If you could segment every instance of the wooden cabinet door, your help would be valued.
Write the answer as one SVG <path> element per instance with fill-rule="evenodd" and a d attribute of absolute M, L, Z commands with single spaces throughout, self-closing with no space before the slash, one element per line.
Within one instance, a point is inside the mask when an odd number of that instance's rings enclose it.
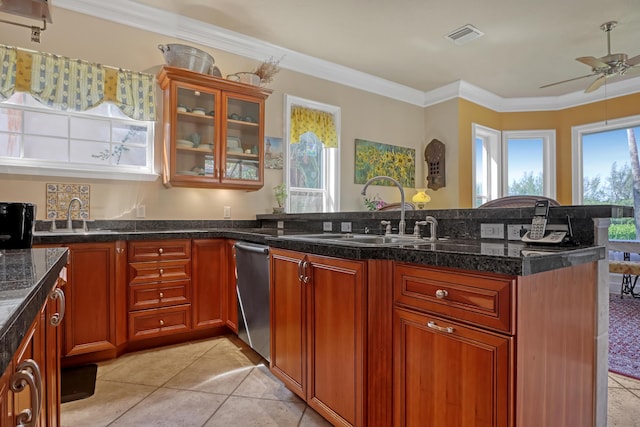
<path fill-rule="evenodd" d="M 68 270 L 68 282 L 65 288 L 66 304 L 66 313 L 64 321 L 64 343 L 63 356 L 71 356 L 107 350 L 115 351 L 116 343 L 116 318 L 115 310 L 116 274 L 115 270 L 116 260 L 115 242 L 109 243 L 98 243 L 76 244 L 69 245 L 70 250 Z"/>
<path fill-rule="evenodd" d="M 226 241 L 222 239 L 202 239 L 192 241 L 192 267 L 193 299 L 192 305 L 193 321 L 193 329 L 200 329 L 223 325 L 223 302 L 222 297 L 223 289 L 227 284 L 227 260 Z"/>
<path fill-rule="evenodd" d="M 303 285 L 299 279 L 299 265 L 305 255 L 294 252 L 275 249 L 271 249 L 271 256 L 270 299 L 271 357 L 270 366 L 273 373 L 285 383 L 288 388 L 306 401 L 305 387 L 306 365 L 306 329 L 304 325 L 306 312 Z"/>
<path fill-rule="evenodd" d="M 45 395 L 43 399 L 47 414 L 47 427 L 56 427 L 60 425 L 60 413 L 59 411 L 61 402 L 60 395 L 60 362 L 62 335 L 62 326 L 60 323 L 63 317 L 66 306 L 64 299 L 64 290 L 65 282 L 62 278 L 58 280 L 58 286 L 52 292 L 47 301 L 43 328 L 45 331 L 45 345 L 46 367 L 43 373 L 46 379 Z"/>
<path fill-rule="evenodd" d="M 10 425 L 21 425 L 16 423 L 21 417 L 21 413 L 26 410 L 31 410 L 32 417 L 35 415 L 36 408 L 39 414 L 34 425 L 43 427 L 46 426 L 46 418 L 45 401 L 44 397 L 46 388 L 46 382 L 45 371 L 46 367 L 45 354 L 45 339 L 44 335 L 45 305 L 39 312 L 35 320 L 27 332 L 13 359 L 13 373 L 10 382 L 15 382 L 17 372 L 25 361 L 29 360 L 35 362 L 40 375 L 39 380 L 37 375 L 33 375 L 37 383 L 40 379 L 40 390 L 35 392 L 41 397 L 39 407 L 33 407 L 37 403 L 31 398 L 33 390 L 30 385 L 26 385 L 20 392 L 13 391 L 13 417 L 14 422 Z"/>
<path fill-rule="evenodd" d="M 304 286 L 307 294 L 307 366 L 308 372 L 307 403 L 336 426 L 363 426 L 364 364 L 365 302 L 365 268 L 363 262 L 309 255 L 309 268 L 306 273 L 312 279 Z"/>
<path fill-rule="evenodd" d="M 433 316 L 396 308 L 394 314 L 394 427 L 420 427 L 424 426 L 441 427 L 505 427 L 509 425 L 510 413 L 509 396 L 511 372 L 509 368 L 512 352 L 512 338 L 468 327 Z"/>
<path fill-rule="evenodd" d="M 233 248 L 235 241 L 231 240 L 226 240 L 227 260 L 227 279 L 223 289 L 223 318 L 226 324 L 234 333 L 238 334 L 238 301 L 236 287 L 237 276 L 235 258 Z"/>
<path fill-rule="evenodd" d="M 0 426 L 14 426 L 16 422 L 13 422 L 13 395 L 10 391 L 10 381 L 13 374 L 13 363 L 10 361 L 4 373 L 0 378 Z"/>

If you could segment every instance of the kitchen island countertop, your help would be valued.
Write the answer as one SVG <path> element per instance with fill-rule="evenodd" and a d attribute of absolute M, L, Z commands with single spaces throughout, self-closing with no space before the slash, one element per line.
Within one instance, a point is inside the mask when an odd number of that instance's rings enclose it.
<path fill-rule="evenodd" d="M 268 228 L 205 228 L 199 229 L 153 230 L 134 231 L 120 230 L 106 230 L 102 234 L 98 229 L 87 234 L 79 233 L 59 234 L 37 233 L 33 242 L 38 245 L 101 242 L 121 240 L 147 240 L 184 238 L 191 239 L 226 238 L 264 244 L 275 247 L 320 255 L 354 259 L 384 259 L 436 266 L 523 276 L 589 262 L 597 261 L 605 258 L 605 248 L 601 246 L 535 246 L 525 245 L 518 241 L 489 241 L 476 239 L 458 240 L 453 243 L 436 242 L 428 244 L 414 245 L 402 245 L 387 247 L 363 247 L 333 244 L 328 242 L 311 242 L 281 239 L 282 236 L 304 233 L 297 231 Z"/>
<path fill-rule="evenodd" d="M 37 248 L 33 249 L 0 250 L 0 350 L 2 354 L 0 361 L 0 372 L 4 372 L 28 329 L 36 317 L 56 283 L 60 272 L 67 262 L 68 252 L 67 248 Z"/>

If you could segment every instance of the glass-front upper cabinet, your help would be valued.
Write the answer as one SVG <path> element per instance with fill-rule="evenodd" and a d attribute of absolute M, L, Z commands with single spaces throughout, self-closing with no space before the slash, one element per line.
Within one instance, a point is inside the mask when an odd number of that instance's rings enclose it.
<path fill-rule="evenodd" d="M 163 178 L 165 185 L 249 189 L 260 189 L 264 182 L 264 103 L 271 91 L 263 88 L 231 81 L 178 68 L 163 67 L 158 76 L 159 83 L 164 92 L 164 129 Z"/>
<path fill-rule="evenodd" d="M 224 96 L 226 109 L 226 126 L 224 130 L 224 138 L 226 142 L 224 150 L 226 161 L 223 179 L 225 182 L 240 181 L 258 181 L 262 179 L 260 172 L 260 166 L 263 162 L 264 154 L 262 125 L 263 119 L 262 105 L 251 98 L 227 94 Z"/>

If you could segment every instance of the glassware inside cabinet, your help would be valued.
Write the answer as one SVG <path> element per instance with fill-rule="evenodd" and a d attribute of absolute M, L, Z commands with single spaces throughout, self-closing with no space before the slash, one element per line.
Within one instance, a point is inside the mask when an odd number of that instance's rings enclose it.
<path fill-rule="evenodd" d="M 262 149 L 260 118 L 260 103 L 229 97 L 227 105 L 226 153 L 225 178 L 254 181 L 260 180 L 259 165 Z"/>
<path fill-rule="evenodd" d="M 215 133 L 215 94 L 178 86 L 177 92 L 176 121 L 175 138 L 176 174 L 186 176 L 202 176 L 213 177 L 214 173 Z"/>

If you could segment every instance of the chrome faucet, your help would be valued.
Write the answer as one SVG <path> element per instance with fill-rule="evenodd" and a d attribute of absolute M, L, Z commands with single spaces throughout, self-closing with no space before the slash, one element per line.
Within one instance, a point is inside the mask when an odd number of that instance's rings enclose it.
<path fill-rule="evenodd" d="M 401 196 L 401 209 L 398 235 L 403 236 L 405 233 L 406 224 L 405 219 L 405 196 L 403 188 L 401 184 L 396 180 L 388 176 L 377 176 L 370 179 L 365 183 L 361 193 L 362 195 L 366 195 L 366 190 L 369 185 L 373 182 L 379 180 L 386 180 L 391 182 L 399 189 Z"/>
<path fill-rule="evenodd" d="M 81 210 L 83 206 L 82 200 L 77 197 L 73 197 L 69 202 L 67 216 L 67 229 L 69 230 L 73 230 L 71 214 L 71 209 L 74 201 L 77 201 Z"/>
<path fill-rule="evenodd" d="M 429 238 L 426 238 L 426 240 L 431 241 L 436 241 L 437 239 L 437 228 L 438 222 L 435 217 L 431 216 L 427 216 L 425 219 L 425 223 L 430 225 L 430 234 Z"/>

